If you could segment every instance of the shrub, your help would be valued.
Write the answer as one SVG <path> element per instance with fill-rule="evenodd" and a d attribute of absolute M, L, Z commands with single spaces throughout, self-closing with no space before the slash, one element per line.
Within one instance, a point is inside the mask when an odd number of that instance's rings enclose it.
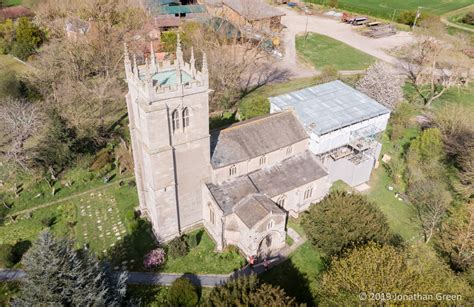
<path fill-rule="evenodd" d="M 46 217 L 41 219 L 41 224 L 45 227 L 49 227 L 53 226 L 56 222 L 56 217 L 54 216 L 50 216 L 52 217 Z"/>
<path fill-rule="evenodd" d="M 174 258 L 181 257 L 185 256 L 188 252 L 189 251 L 185 238 L 185 236 L 183 236 L 175 238 L 168 243 L 168 254 L 172 257 Z"/>
<path fill-rule="evenodd" d="M 338 79 L 339 77 L 338 71 L 336 67 L 332 65 L 327 65 L 322 68 L 319 78 L 323 83 L 333 81 Z"/>
<path fill-rule="evenodd" d="M 470 11 L 472 12 L 468 12 L 462 19 L 462 22 L 467 24 L 474 25 L 474 11 Z"/>
<path fill-rule="evenodd" d="M 417 12 L 415 11 L 403 11 L 397 18 L 397 22 L 403 24 L 407 25 L 412 26 L 416 17 Z M 422 16 L 419 17 L 422 18 Z"/>
<path fill-rule="evenodd" d="M 166 254 L 163 248 L 156 248 L 148 253 L 145 257 L 143 263 L 144 267 L 147 268 L 151 268 L 156 267 L 161 265 L 165 262 Z"/>
<path fill-rule="evenodd" d="M 310 211 L 303 216 L 302 225 L 306 234 L 313 245 L 328 255 L 339 253 L 346 248 L 372 241 L 383 243 L 390 241 L 393 237 L 390 233 L 387 221 L 383 213 L 372 203 L 364 196 L 356 194 L 350 194 L 343 192 L 335 191 L 324 198 L 321 202 L 316 205 L 311 206 Z"/>
<path fill-rule="evenodd" d="M 189 234 L 185 236 L 187 245 L 189 249 L 191 249 L 195 248 L 199 244 L 198 239 L 199 232 L 194 234 Z"/>
<path fill-rule="evenodd" d="M 181 307 L 192 306 L 196 306 L 198 302 L 199 298 L 197 293 L 196 288 L 189 279 L 182 277 L 175 280 L 172 284 L 168 292 L 168 301 L 171 306 L 177 306 Z"/>
<path fill-rule="evenodd" d="M 259 96 L 252 98 L 243 100 L 239 107 L 239 114 L 241 119 L 244 120 L 267 114 L 270 112 L 270 104 L 267 98 Z"/>

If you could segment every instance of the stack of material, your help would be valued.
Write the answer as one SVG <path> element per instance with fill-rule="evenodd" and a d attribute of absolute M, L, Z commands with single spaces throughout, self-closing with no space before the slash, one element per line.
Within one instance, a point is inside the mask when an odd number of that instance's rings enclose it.
<path fill-rule="evenodd" d="M 396 29 L 391 25 L 385 25 L 381 24 L 383 25 L 373 26 L 371 27 L 367 30 L 361 32 L 362 35 L 377 39 L 378 38 L 389 36 L 396 34 Z"/>

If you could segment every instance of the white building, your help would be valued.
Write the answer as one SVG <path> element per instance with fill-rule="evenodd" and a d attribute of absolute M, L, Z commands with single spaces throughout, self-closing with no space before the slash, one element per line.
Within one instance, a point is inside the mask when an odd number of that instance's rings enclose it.
<path fill-rule="evenodd" d="M 381 148 L 378 137 L 386 128 L 391 111 L 369 97 L 340 81 L 333 81 L 274 97 L 269 98 L 270 102 L 271 113 L 289 109 L 294 110 L 310 137 L 310 150 L 317 155 L 328 171 L 332 181 L 342 180 L 351 186 L 356 186 L 368 181 L 372 170 L 378 158 Z"/>

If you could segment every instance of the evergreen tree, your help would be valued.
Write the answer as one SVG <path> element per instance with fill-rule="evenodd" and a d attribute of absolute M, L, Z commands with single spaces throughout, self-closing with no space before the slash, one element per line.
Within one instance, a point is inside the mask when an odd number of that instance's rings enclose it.
<path fill-rule="evenodd" d="M 373 241 L 384 243 L 390 241 L 393 237 L 390 232 L 388 224 L 384 215 L 373 203 L 369 202 L 365 196 L 340 192 L 334 192 L 326 196 L 318 205 L 313 205 L 303 218 L 302 225 L 306 234 L 313 245 L 329 255 L 341 252 L 343 249 L 352 245 Z"/>
<path fill-rule="evenodd" d="M 294 298 L 288 297 L 283 289 L 264 283 L 260 283 L 255 275 L 246 276 L 231 280 L 222 286 L 216 287 L 211 291 L 206 305 L 211 306 L 291 306 L 296 305 Z"/>
<path fill-rule="evenodd" d="M 45 231 L 40 234 L 38 241 L 24 256 L 22 262 L 26 277 L 21 286 L 21 294 L 13 303 L 19 306 L 46 305 L 82 306 L 100 305 L 118 305 L 122 303 L 126 292 L 125 275 L 123 274 L 116 278 L 88 251 L 79 252 L 75 250 L 73 242 L 67 239 L 57 239 L 50 233 Z"/>

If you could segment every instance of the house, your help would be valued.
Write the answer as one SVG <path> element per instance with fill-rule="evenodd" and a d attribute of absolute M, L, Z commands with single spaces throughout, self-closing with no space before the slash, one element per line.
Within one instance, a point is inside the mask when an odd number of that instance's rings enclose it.
<path fill-rule="evenodd" d="M 290 109 L 295 111 L 299 119 L 310 136 L 310 150 L 317 155 L 320 161 L 328 170 L 332 181 L 342 180 L 351 186 L 356 186 L 368 181 L 381 151 L 381 144 L 378 137 L 385 131 L 390 114 L 390 110 L 364 94 L 338 80 L 285 94 L 275 97 L 270 97 L 270 108 L 272 113 Z"/>
<path fill-rule="evenodd" d="M 279 10 L 268 4 L 263 0 L 205 0 L 203 1 L 211 14 L 212 15 L 225 18 L 234 24 L 242 28 L 247 28 L 255 31 L 259 31 L 271 33 L 277 33 L 282 29 L 281 20 L 281 16 L 286 15 Z"/>
<path fill-rule="evenodd" d="M 125 70 L 129 91 L 126 98 L 129 117 L 140 211 L 150 220 L 156 238 L 160 241 L 167 241 L 194 227 L 204 226 L 215 242 L 218 250 L 222 250 L 229 245 L 235 245 L 246 255 L 267 255 L 276 252 L 285 245 L 287 216 L 297 216 L 328 193 L 331 182 L 329 174 L 316 155 L 309 150 L 310 138 L 294 111 L 287 110 L 240 123 L 215 131 L 209 131 L 209 74 L 205 54 L 202 60 L 202 70 L 197 70 L 194 52 L 188 62 L 184 61 L 179 39 L 175 61 L 158 62 L 152 49 L 150 59 L 138 66 L 135 55 L 132 61 L 126 49 L 125 54 Z"/>
<path fill-rule="evenodd" d="M 162 31 L 166 31 L 180 26 L 183 19 L 184 20 L 188 20 L 203 17 L 206 12 L 204 7 L 196 4 L 191 1 L 188 1 L 183 4 L 177 0 L 147 0 L 145 3 L 146 8 L 150 14 L 155 20 L 155 25 Z"/>

